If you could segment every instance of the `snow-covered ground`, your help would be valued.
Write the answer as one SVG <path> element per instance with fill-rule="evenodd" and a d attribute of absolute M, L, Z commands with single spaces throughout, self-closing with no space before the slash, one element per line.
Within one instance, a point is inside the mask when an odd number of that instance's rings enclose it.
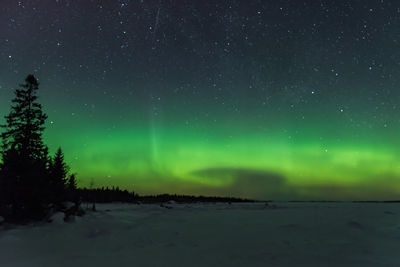
<path fill-rule="evenodd" d="M 276 209 L 267 208 L 262 202 L 252 204 L 171 204 L 172 210 L 157 205 L 111 204 L 97 205 L 98 212 L 91 212 L 71 223 L 65 223 L 57 219 L 52 223 L 23 226 L 0 230 L 0 266 L 122 266 L 376 266 L 400 266 L 400 204 L 358 203 L 278 203 Z"/>

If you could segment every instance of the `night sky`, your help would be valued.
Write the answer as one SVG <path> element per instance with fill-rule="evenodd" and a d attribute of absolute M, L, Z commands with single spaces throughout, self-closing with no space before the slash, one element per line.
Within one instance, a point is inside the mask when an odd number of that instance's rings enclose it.
<path fill-rule="evenodd" d="M 72 172 L 76 172 L 80 186 L 88 186 L 92 178 L 96 187 L 116 185 L 142 194 L 155 193 L 170 193 L 233 196 L 263 199 L 338 199 L 400 199 L 400 1 L 378 0 L 241 1 L 145 0 L 118 1 L 60 0 L 22 1 L 1 0 L 0 8 L 0 123 L 4 123 L 4 115 L 8 114 L 14 90 L 30 72 L 40 80 L 39 98 L 48 116 L 45 140 L 52 154 L 61 145 Z"/>

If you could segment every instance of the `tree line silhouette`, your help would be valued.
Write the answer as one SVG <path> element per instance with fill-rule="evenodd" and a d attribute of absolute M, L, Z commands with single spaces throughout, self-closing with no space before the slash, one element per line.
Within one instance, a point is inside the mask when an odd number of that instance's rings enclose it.
<path fill-rule="evenodd" d="M 32 75 L 27 75 L 25 83 L 20 85 L 20 89 L 15 89 L 15 97 L 12 101 L 11 112 L 5 117 L 6 124 L 0 126 L 5 130 L 1 133 L 2 145 L 1 153 L 2 161 L 0 165 L 0 215 L 12 220 L 33 219 L 41 219 L 52 209 L 57 209 L 64 200 L 75 200 L 76 180 L 74 175 L 67 176 L 69 169 L 63 158 L 64 156 L 60 147 L 53 157 L 49 155 L 48 148 L 43 141 L 43 133 L 47 116 L 43 111 L 41 105 L 38 101 L 37 93 L 39 86 L 37 79 Z"/>
<path fill-rule="evenodd" d="M 58 148 L 54 156 L 49 155 L 49 150 L 43 141 L 43 134 L 47 117 L 38 101 L 37 92 L 39 88 L 39 81 L 32 75 L 28 75 L 20 88 L 15 90 L 15 96 L 12 100 L 11 110 L 9 114 L 5 116 L 6 121 L 5 125 L 0 125 L 3 130 L 0 136 L 2 141 L 0 155 L 2 159 L 0 163 L 0 215 L 9 221 L 17 222 L 42 219 L 57 211 L 64 211 L 66 215 L 81 215 L 85 212 L 79 207 L 81 202 L 92 202 L 94 207 L 94 202 L 113 202 L 111 201 L 142 203 L 155 203 L 173 200 L 177 202 L 245 202 L 250 201 L 237 198 L 200 197 L 176 195 L 139 196 L 133 192 L 117 188 L 83 189 L 77 188 L 76 174 L 69 174 L 70 170 L 65 161 L 62 149 Z M 75 203 L 73 207 L 65 204 L 67 201 Z"/>

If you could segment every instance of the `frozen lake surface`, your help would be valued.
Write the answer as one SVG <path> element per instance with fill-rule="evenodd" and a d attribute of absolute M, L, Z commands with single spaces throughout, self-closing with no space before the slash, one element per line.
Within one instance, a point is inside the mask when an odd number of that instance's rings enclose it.
<path fill-rule="evenodd" d="M 394 266 L 400 266 L 400 203 L 276 203 L 277 209 L 270 208 L 261 203 L 243 204 L 169 204 L 170 210 L 159 205 L 111 204 L 97 204 L 97 212 L 88 212 L 83 218 L 78 218 L 72 223 L 65 223 L 61 220 L 56 220 L 52 223 L 21 226 L 0 230 L 0 266 L 137 266 Z"/>

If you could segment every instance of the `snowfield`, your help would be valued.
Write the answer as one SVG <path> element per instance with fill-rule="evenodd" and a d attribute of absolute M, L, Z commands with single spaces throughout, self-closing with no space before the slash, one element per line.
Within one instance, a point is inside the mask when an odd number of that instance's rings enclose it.
<path fill-rule="evenodd" d="M 167 208 L 158 205 L 112 204 L 97 204 L 97 212 L 90 212 L 71 223 L 64 223 L 60 215 L 54 216 L 54 222 L 0 229 L 0 267 L 35 266 L 204 266 L 400 266 L 400 203 L 277 203 L 275 209 L 260 203 L 232 204 L 201 204 L 166 204 Z"/>

